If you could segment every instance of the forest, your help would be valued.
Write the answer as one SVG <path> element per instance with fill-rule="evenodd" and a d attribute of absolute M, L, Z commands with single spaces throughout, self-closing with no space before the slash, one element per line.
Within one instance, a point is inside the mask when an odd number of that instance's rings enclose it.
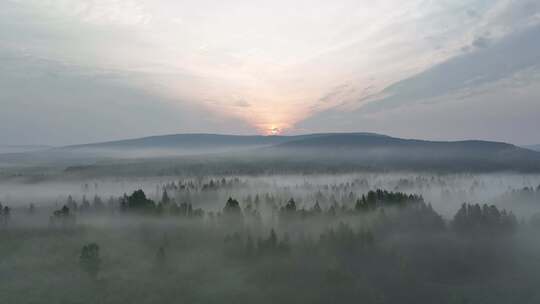
<path fill-rule="evenodd" d="M 5 303 L 63 303 L 343 303 L 538 303 L 540 296 L 536 284 L 540 278 L 540 245 L 537 237 L 540 227 L 540 181 L 537 175 L 484 174 L 357 173 L 329 175 L 200 176 L 178 178 L 110 179 L 42 184 L 18 184 L 0 188 L 6 194 L 1 202 L 0 223 L 0 293 Z"/>

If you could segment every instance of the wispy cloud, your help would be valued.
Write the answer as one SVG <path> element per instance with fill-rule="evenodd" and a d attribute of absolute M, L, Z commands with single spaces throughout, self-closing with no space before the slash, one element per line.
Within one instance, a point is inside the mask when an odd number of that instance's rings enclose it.
<path fill-rule="evenodd" d="M 27 73 L 34 59 L 51 61 L 77 71 L 115 71 L 111 75 L 155 98 L 156 103 L 165 101 L 184 106 L 201 108 L 219 115 L 243 120 L 262 132 L 275 127 L 293 131 L 297 123 L 319 113 L 347 111 L 367 105 L 384 104 L 387 96 L 414 89 L 412 80 L 417 75 L 469 52 L 492 48 L 508 36 L 535 26 L 540 20 L 537 0 L 440 0 L 322 1 L 217 1 L 115 0 L 8 0 L 0 3 L 0 46 L 4 49 L 33 59 L 10 67 L 10 73 Z"/>

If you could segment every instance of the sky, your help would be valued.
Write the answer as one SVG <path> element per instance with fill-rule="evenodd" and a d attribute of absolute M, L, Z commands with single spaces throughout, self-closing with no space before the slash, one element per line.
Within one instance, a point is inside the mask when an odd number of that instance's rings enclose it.
<path fill-rule="evenodd" d="M 1 0 L 0 8 L 0 145 L 65 145 L 173 133 L 272 134 L 298 134 L 316 132 L 375 132 L 400 137 L 436 140 L 483 139 L 523 144 L 540 144 L 540 0 L 343 0 L 275 1 L 239 0 L 221 1 L 199 0 Z"/>

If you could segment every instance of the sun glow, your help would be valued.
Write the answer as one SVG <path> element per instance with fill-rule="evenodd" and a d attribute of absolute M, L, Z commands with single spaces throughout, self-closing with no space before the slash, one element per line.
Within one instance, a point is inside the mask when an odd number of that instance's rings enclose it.
<path fill-rule="evenodd" d="M 294 128 L 294 127 L 288 124 L 284 123 L 262 123 L 258 124 L 254 124 L 256 129 L 260 135 L 261 134 L 268 136 L 281 135 L 285 133 L 287 133 L 295 129 Z"/>
<path fill-rule="evenodd" d="M 281 130 L 277 127 L 273 125 L 274 126 L 271 126 L 267 132 L 268 135 L 279 135 L 281 132 Z"/>

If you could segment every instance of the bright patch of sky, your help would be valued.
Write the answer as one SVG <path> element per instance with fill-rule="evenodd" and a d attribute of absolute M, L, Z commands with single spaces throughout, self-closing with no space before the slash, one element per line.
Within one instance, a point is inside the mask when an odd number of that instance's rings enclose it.
<path fill-rule="evenodd" d="M 110 96 L 122 95 L 123 89 L 137 90 L 142 99 L 133 98 L 133 106 L 142 109 L 149 107 L 172 109 L 166 112 L 179 111 L 178 119 L 189 123 L 170 122 L 147 130 L 154 132 L 196 130 L 227 133 L 266 133 L 310 131 L 299 127 L 305 121 L 328 112 L 348 114 L 397 93 L 387 88 L 455 58 L 485 49 L 512 35 L 540 25 L 540 4 L 533 0 L 431 0 L 251 1 L 100 0 L 5 0 L 0 3 L 0 74 L 0 89 L 12 91 L 0 97 L 0 103 L 17 112 L 17 104 L 55 103 L 60 109 L 62 104 L 67 108 L 88 107 L 88 103 L 99 106 L 101 102 L 91 98 L 96 92 L 95 82 L 104 87 Z M 51 82 L 50 75 L 56 75 L 77 83 L 78 94 L 67 96 L 50 90 L 71 90 L 58 84 L 27 95 L 19 88 L 32 81 Z M 228 122 L 213 124 L 206 119 L 192 122 L 193 113 Z M 75 141 L 69 136 L 52 139 L 57 142 Z M 131 109 L 136 117 L 148 114 L 143 110 Z M 103 132 L 95 135 L 96 139 L 114 126 L 105 125 Z M 325 127 L 332 129 L 337 127 L 329 122 Z"/>

